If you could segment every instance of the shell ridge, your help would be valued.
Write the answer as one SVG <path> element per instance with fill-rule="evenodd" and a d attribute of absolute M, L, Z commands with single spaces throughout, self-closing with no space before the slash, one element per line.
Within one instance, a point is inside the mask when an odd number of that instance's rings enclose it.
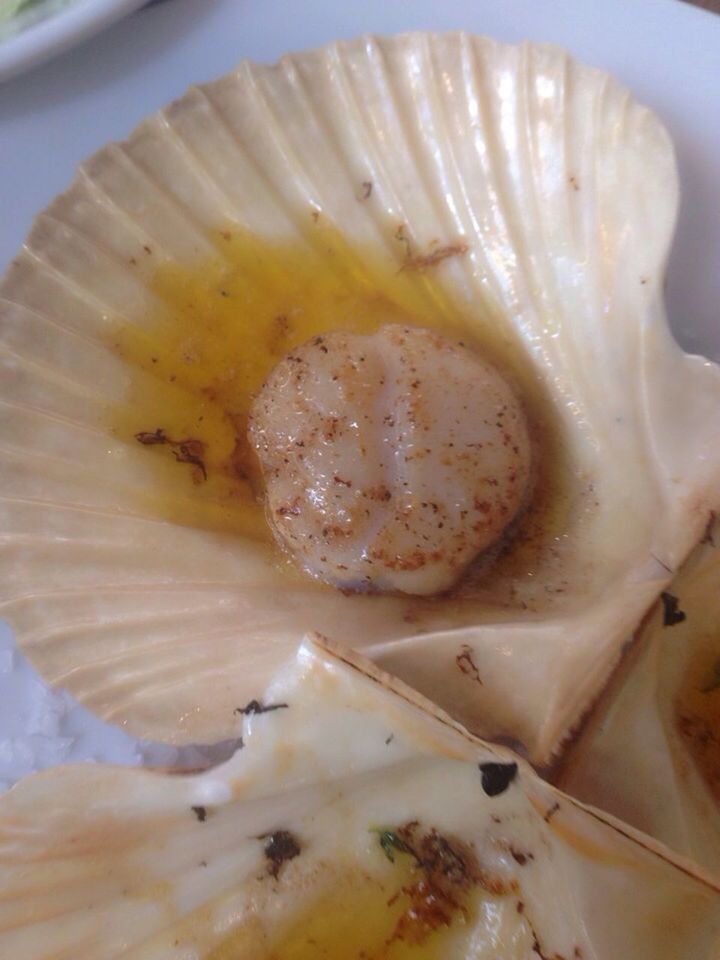
<path fill-rule="evenodd" d="M 95 238 L 91 238 L 75 224 L 59 218 L 56 207 L 52 207 L 37 217 L 33 230 L 28 240 L 28 245 L 37 256 L 44 266 L 60 270 L 51 258 L 57 255 L 58 247 L 70 249 L 75 253 L 82 253 L 85 263 L 92 263 L 96 266 L 99 260 L 116 275 L 120 273 L 130 281 L 130 286 L 141 291 L 144 304 L 157 304 L 157 298 L 128 268 L 128 264 L 114 252 L 98 243 Z M 64 273 L 63 278 L 75 283 L 77 288 L 87 293 L 104 312 L 113 315 L 118 319 L 131 320 L 124 315 L 122 307 L 116 303 L 99 301 L 86 286 Z"/>
<path fill-rule="evenodd" d="M 468 245 L 467 254 L 448 263 L 446 269 L 466 275 L 471 298 L 474 293 L 482 302 L 488 300 L 487 281 L 490 276 L 483 252 L 473 238 L 482 237 L 482 227 L 470 198 L 457 150 L 457 134 L 450 120 L 452 109 L 444 84 L 440 82 L 440 71 L 437 61 L 441 52 L 426 36 L 422 43 L 422 71 L 423 83 L 421 97 L 425 100 L 428 116 L 424 119 L 431 125 L 415 143 L 416 151 L 426 153 L 434 178 L 442 180 L 438 194 L 443 193 L 440 206 L 448 209 L 451 218 L 446 218 L 448 237 L 462 238 Z M 454 59 L 461 64 L 459 72 L 460 86 L 467 106 L 470 95 L 467 89 L 467 78 L 462 67 L 463 50 L 459 45 L 462 37 L 452 34 Z M 416 105 L 419 128 L 424 124 Z M 454 202 L 453 195 L 459 195 L 460 203 Z M 435 215 L 439 220 L 439 212 L 436 204 Z M 417 92 L 413 97 L 413 103 L 418 101 Z M 428 149 L 431 142 L 435 150 Z"/>
<path fill-rule="evenodd" d="M 23 250 L 23 254 L 33 261 L 36 268 L 39 272 L 47 271 L 62 286 L 67 288 L 80 300 L 87 305 L 95 308 L 105 323 L 110 315 L 131 325 L 132 319 L 108 303 L 102 301 L 86 287 L 79 283 L 71 277 L 64 273 L 49 260 L 37 247 L 28 245 L 32 242 L 32 232 Z M 0 293 L 4 289 L 4 280 L 0 285 Z"/>
<path fill-rule="evenodd" d="M 67 375 L 51 368 L 48 364 L 41 361 L 15 352 L 7 346 L 5 342 L 0 342 L 0 362 L 6 371 L 9 366 L 24 373 L 35 371 L 39 374 L 41 379 L 61 390 L 92 401 L 96 395 L 91 385 L 81 383 Z"/>
<path fill-rule="evenodd" d="M 373 119 L 368 105 L 359 98 L 356 88 L 349 76 L 347 67 L 339 55 L 334 65 L 342 81 L 343 102 L 351 109 L 356 125 L 362 127 L 367 154 L 372 156 L 372 168 L 383 193 L 385 213 L 396 216 L 400 221 L 396 229 L 396 233 L 402 229 L 403 225 L 412 222 L 412 217 L 389 166 L 384 161 L 381 152 L 375 146 L 376 136 L 371 135 L 377 121 Z M 394 242 L 378 216 L 374 215 L 372 219 L 384 248 L 393 259 L 397 259 L 397 234 Z M 443 298 L 437 297 L 427 283 L 421 280 L 423 297 L 430 299 L 442 315 L 448 316 L 448 308 Z M 370 51 L 365 50 L 368 57 Z"/>
<path fill-rule="evenodd" d="M 266 174 L 252 153 L 235 133 L 221 109 L 210 96 L 211 85 L 205 88 L 195 87 L 188 96 L 187 105 L 191 104 L 190 96 L 203 105 L 204 109 L 212 115 L 220 126 L 233 149 L 251 169 L 257 180 L 267 186 Z M 208 180 L 212 182 L 217 193 L 222 196 L 225 209 L 231 212 L 231 217 L 238 225 L 243 225 L 244 221 L 236 200 L 220 180 L 216 171 L 212 171 L 205 158 L 201 157 L 193 146 L 186 134 L 180 132 L 177 122 L 167 114 L 166 119 L 176 136 L 204 172 Z M 279 212 L 286 219 L 289 212 L 271 196 L 271 191 L 266 190 L 264 199 L 270 204 L 275 212 Z M 236 72 L 235 79 L 239 82 L 249 80 L 249 72 L 246 68 Z"/>
<path fill-rule="evenodd" d="M 161 237 L 143 226 L 136 215 L 124 208 L 100 178 L 102 174 L 101 166 L 103 162 L 124 164 L 148 185 L 162 200 L 169 207 L 194 231 L 197 250 L 207 253 L 214 250 L 201 228 L 178 202 L 173 203 L 174 195 L 169 191 L 163 191 L 120 145 L 114 150 L 93 159 L 95 171 L 88 165 L 79 167 L 79 175 L 92 203 L 110 219 L 122 222 L 136 242 L 138 251 L 143 251 L 143 261 L 148 249 L 153 250 L 154 258 L 153 267 L 158 261 L 168 263 L 177 262 L 177 256 L 165 244 Z M 144 264 L 137 257 L 130 257 L 106 245 L 107 252 L 113 256 L 127 269 L 128 265 L 143 268 Z M 90 240 L 102 246 L 103 239 L 90 236 Z M 66 224 L 71 225 L 69 221 L 63 220 Z M 66 194 L 61 199 L 66 200 Z"/>
<path fill-rule="evenodd" d="M 200 161 L 195 152 L 191 150 L 187 142 L 179 133 L 171 121 L 165 110 L 161 110 L 159 114 L 166 139 L 170 140 L 182 158 L 192 177 L 198 182 L 202 184 L 203 188 L 213 193 L 217 207 L 221 209 L 227 204 L 227 197 L 214 179 Z M 174 193 L 172 195 L 183 210 L 191 215 L 189 206 Z M 133 156 L 133 161 L 149 176 L 151 176 L 149 169 L 139 163 L 138 159 Z M 157 176 L 153 174 L 151 178 L 157 182 Z"/>
<path fill-rule="evenodd" d="M 123 165 L 146 184 L 154 194 L 161 198 L 161 202 L 172 210 L 175 215 L 191 228 L 195 235 L 195 243 L 199 243 L 199 251 L 206 253 L 215 252 L 215 246 L 208 241 L 205 226 L 168 186 L 143 167 L 129 151 L 127 143 L 120 143 L 113 146 L 113 155 Z M 111 197 L 100 181 L 86 170 L 85 174 L 89 181 L 139 234 L 143 234 L 153 242 L 155 250 L 163 248 L 160 238 L 148 232 L 131 212 L 120 206 L 118 202 Z M 164 253 L 168 260 L 177 260 L 175 256 L 166 250 Z M 168 124 L 163 128 L 169 133 L 173 133 L 172 126 Z"/>
<path fill-rule="evenodd" d="M 91 347 L 105 347 L 105 343 L 101 338 L 93 336 L 63 323 L 55 317 L 46 314 L 20 301 L 0 296 L 0 330 L 1 344 L 7 343 L 6 337 L 11 328 L 26 325 L 26 321 L 17 322 L 11 315 L 18 312 L 46 324 L 52 329 Z M 3 305 L 11 309 L 2 310 Z"/>

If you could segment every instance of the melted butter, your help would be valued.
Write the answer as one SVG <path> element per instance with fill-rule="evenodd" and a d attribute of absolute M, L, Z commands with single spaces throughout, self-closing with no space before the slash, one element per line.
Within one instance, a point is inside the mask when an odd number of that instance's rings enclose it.
<path fill-rule="evenodd" d="M 717 630 L 701 644 L 702 653 L 691 665 L 684 677 L 675 702 L 676 720 L 679 731 L 696 765 L 719 805 L 720 803 L 720 635 Z"/>
<path fill-rule="evenodd" d="M 400 884 L 386 885 L 370 877 L 355 877 L 334 886 L 332 891 L 313 903 L 291 920 L 286 920 L 280 933 L 261 934 L 256 925 L 236 929 L 205 956 L 205 960 L 407 960 L 451 960 L 464 955 L 472 933 L 472 924 L 477 915 L 478 894 L 471 894 L 466 903 L 454 911 L 450 922 L 429 931 L 418 919 L 413 930 L 413 902 L 403 888 L 413 880 L 411 869 L 396 865 L 396 871 L 404 875 Z"/>
<path fill-rule="evenodd" d="M 150 280 L 156 306 L 140 325 L 120 324 L 113 331 L 111 343 L 133 373 L 126 401 L 109 412 L 114 434 L 133 445 L 137 434 L 161 430 L 175 445 L 159 444 L 143 448 L 154 467 L 152 488 L 137 494 L 147 512 L 179 524 L 272 541 L 261 503 L 256 462 L 245 437 L 251 401 L 279 358 L 317 333 L 339 329 L 368 334 L 387 322 L 429 327 L 474 346 L 509 376 L 523 402 L 535 446 L 535 484 L 530 504 L 513 535 L 511 548 L 492 558 L 492 581 L 532 577 L 536 569 L 547 568 L 567 526 L 571 508 L 568 481 L 570 470 L 552 409 L 512 332 L 489 303 L 458 304 L 437 279 L 437 266 L 420 269 L 407 267 L 408 243 L 401 234 L 391 235 L 395 256 L 354 247 L 320 218 L 310 229 L 312 242 L 269 242 L 233 229 L 218 230 L 212 237 L 218 255 L 191 267 L 161 263 Z M 206 479 L 196 465 L 175 462 L 182 441 L 200 442 Z M 487 588 L 487 561 L 467 578 L 460 599 L 474 595 L 481 579 Z"/>

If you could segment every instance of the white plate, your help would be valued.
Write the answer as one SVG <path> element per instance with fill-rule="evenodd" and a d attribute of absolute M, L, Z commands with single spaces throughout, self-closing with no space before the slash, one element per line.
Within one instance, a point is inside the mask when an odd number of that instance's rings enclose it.
<path fill-rule="evenodd" d="M 44 0 L 23 14 L 4 25 L 0 37 L 0 81 L 5 80 L 60 53 L 98 32 L 144 4 L 148 0 Z"/>
<path fill-rule="evenodd" d="M 720 47 L 720 18 L 675 0 L 554 0 L 543 3 L 533 0 L 365 0 L 354 4 L 325 0 L 172 0 L 133 15 L 90 42 L 0 87 L 0 270 L 4 269 L 30 227 L 32 217 L 70 182 L 76 164 L 108 140 L 122 138 L 145 116 L 180 94 L 189 84 L 210 79 L 230 70 L 242 57 L 271 62 L 287 51 L 307 48 L 365 32 L 392 32 L 414 29 L 464 29 L 511 41 L 527 39 L 560 43 L 579 58 L 614 73 L 663 118 L 677 145 L 683 195 L 678 232 L 670 263 L 667 299 L 671 321 L 684 348 L 720 358 L 720 195 L 716 162 L 720 154 L 720 86 L 717 71 L 717 52 Z M 135 761 L 138 755 L 84 711 L 59 724 L 60 735 L 92 730 L 92 748 L 73 745 L 71 757 Z M 17 684 L 10 673 L 2 677 L 3 640 L 0 636 L 0 706 L 0 739 L 20 736 L 8 726 L 12 714 L 17 721 L 29 679 Z M 13 775 L 0 764 L 0 781 Z M 127 0 L 125 8 L 140 4 Z"/>

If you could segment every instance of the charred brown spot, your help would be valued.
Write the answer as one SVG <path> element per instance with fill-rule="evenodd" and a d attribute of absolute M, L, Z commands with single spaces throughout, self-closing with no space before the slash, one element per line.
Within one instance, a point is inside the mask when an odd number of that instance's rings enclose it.
<path fill-rule="evenodd" d="M 205 444 L 199 440 L 190 440 L 185 442 L 182 442 L 173 447 L 172 452 L 177 462 L 189 464 L 198 470 L 194 477 L 195 482 L 200 482 L 200 476 L 203 480 L 207 480 L 207 470 L 203 458 Z"/>
<path fill-rule="evenodd" d="M 134 439 L 141 444 L 146 446 L 163 445 L 169 446 L 177 462 L 189 464 L 195 468 L 195 472 L 193 476 L 194 481 L 207 480 L 207 471 L 204 460 L 205 445 L 202 440 L 195 438 L 189 438 L 181 440 L 175 440 L 169 437 L 161 427 L 153 431 L 142 431 L 135 434 Z"/>
<path fill-rule="evenodd" d="M 391 492 L 387 486 L 383 485 L 378 485 L 376 486 L 367 488 L 363 491 L 363 495 L 369 499 L 387 503 L 392 497 Z"/>
<path fill-rule="evenodd" d="M 371 553 L 372 560 L 377 561 L 390 570 L 411 572 L 421 569 L 429 563 L 441 560 L 443 556 L 442 552 L 437 550 L 429 551 L 423 551 L 419 549 L 409 551 L 401 555 L 392 553 L 382 549 L 375 549 Z"/>
<path fill-rule="evenodd" d="M 432 829 L 424 831 L 415 820 L 395 830 L 380 831 L 379 840 L 388 859 L 394 862 L 397 856 L 409 856 L 414 860 L 412 881 L 403 887 L 401 893 L 408 905 L 397 922 L 389 943 L 399 941 L 410 944 L 421 944 L 439 928 L 451 925 L 456 918 L 466 919 L 469 913 L 468 902 L 471 891 L 478 886 L 497 895 L 506 895 L 511 889 L 500 877 L 492 876 L 480 866 L 472 846 L 456 838 Z"/>
<path fill-rule="evenodd" d="M 138 442 L 144 445 L 158 445 L 170 443 L 162 428 L 158 428 L 154 431 L 142 431 L 135 434 L 134 439 Z"/>
<path fill-rule="evenodd" d="M 352 529 L 346 529 L 336 524 L 329 524 L 322 526 L 321 535 L 324 539 L 334 539 L 340 537 L 347 537 L 352 535 Z"/>
<path fill-rule="evenodd" d="M 270 876 L 277 878 L 284 864 L 298 856 L 301 852 L 301 844 L 294 834 L 287 830 L 281 829 L 269 834 L 265 834 L 258 838 L 266 840 L 264 847 L 264 854 L 267 861 L 267 871 Z"/>
<path fill-rule="evenodd" d="M 405 231 L 405 224 L 399 224 L 393 238 L 405 245 L 406 261 L 412 259 L 412 249 L 410 240 Z"/>
<path fill-rule="evenodd" d="M 285 504 L 278 507 L 275 511 L 276 515 L 281 517 L 290 516 L 299 516 L 301 513 L 300 498 L 296 497 L 291 504 Z"/>
<path fill-rule="evenodd" d="M 526 865 L 529 861 L 534 860 L 534 854 L 518 850 L 511 846 L 509 851 L 514 860 L 521 866 Z"/>
<path fill-rule="evenodd" d="M 269 328 L 268 345 L 269 351 L 275 356 L 281 355 L 286 351 L 288 339 L 291 329 L 291 324 L 287 314 L 278 314 L 274 318 L 272 323 Z"/>
<path fill-rule="evenodd" d="M 483 683 L 479 671 L 474 661 L 472 648 L 465 643 L 461 648 L 461 652 L 456 656 L 455 661 L 458 667 L 462 673 L 470 677 L 481 686 Z"/>
<path fill-rule="evenodd" d="M 422 255 L 408 256 L 403 266 L 404 269 L 411 269 L 421 272 L 449 258 L 466 254 L 469 248 L 465 242 L 459 242 L 438 247 L 434 250 L 426 254 Z"/>

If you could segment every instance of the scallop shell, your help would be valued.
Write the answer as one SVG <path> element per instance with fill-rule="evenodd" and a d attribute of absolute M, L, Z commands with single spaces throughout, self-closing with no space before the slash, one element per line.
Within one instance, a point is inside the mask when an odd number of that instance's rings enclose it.
<path fill-rule="evenodd" d="M 232 734 L 232 708 L 264 687 L 275 666 L 292 656 L 305 631 L 318 630 L 363 651 L 486 736 L 516 738 L 537 761 L 546 761 L 600 689 L 629 634 L 699 537 L 719 489 L 720 453 L 716 440 L 720 379 L 717 367 L 681 352 L 668 333 L 662 305 L 663 272 L 677 209 L 677 180 L 672 145 L 659 121 L 610 78 L 545 45 L 508 46 L 462 34 L 364 38 L 289 58 L 272 67 L 244 64 L 220 81 L 195 90 L 144 123 L 126 143 L 110 145 L 82 167 L 73 186 L 42 214 L 1 286 L 0 446 L 1 610 L 39 671 L 105 717 L 144 737 L 178 742 L 223 740 Z M 111 346 L 118 323 L 140 332 L 158 301 L 152 278 L 162 265 L 190 266 L 217 255 L 219 226 L 322 254 L 325 234 L 312 229 L 320 223 L 377 256 L 390 276 L 402 276 L 406 246 L 428 254 L 426 274 L 468 315 L 470 334 L 490 335 L 529 373 L 528 382 L 544 396 L 565 466 L 567 520 L 536 567 L 524 566 L 471 601 L 409 608 L 405 599 L 340 595 L 300 576 L 280 574 L 274 553 L 251 539 L 165 522 L 150 495 L 157 477 L 145 449 L 119 439 L 107 425 L 107 410 L 127 396 L 133 374 Z M 461 240 L 465 255 L 432 259 Z"/>
<path fill-rule="evenodd" d="M 720 943 L 720 888 L 647 839 L 554 790 L 508 751 L 481 743 L 412 693 L 357 658 L 340 654 L 317 642 L 308 643 L 260 702 L 270 709 L 244 718 L 245 746 L 228 763 L 202 775 L 182 776 L 98 766 L 61 768 L 25 779 L 0 800 L 0 951 L 15 960 L 88 960 L 184 958 L 356 956 L 422 955 L 524 960 L 530 956 L 649 960 L 712 960 Z M 417 926 L 406 903 L 431 867 L 416 860 L 402 839 L 424 830 L 445 871 L 457 901 L 434 934 L 430 914 Z M 498 769 L 506 774 L 492 789 L 482 777 Z"/>
<path fill-rule="evenodd" d="M 695 550 L 640 632 L 637 646 L 601 698 L 588 723 L 563 764 L 557 783 L 578 798 L 603 808 L 648 833 L 720 875 L 720 730 L 717 723 L 720 716 L 720 526 L 710 527 L 705 542 Z"/>

